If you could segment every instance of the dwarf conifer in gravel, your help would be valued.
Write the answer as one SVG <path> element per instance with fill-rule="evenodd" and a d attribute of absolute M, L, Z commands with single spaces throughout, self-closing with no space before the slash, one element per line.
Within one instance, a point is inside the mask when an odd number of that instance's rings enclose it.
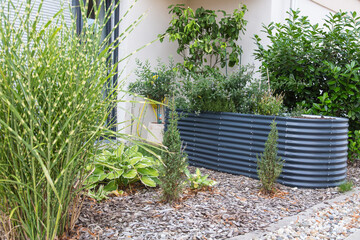
<path fill-rule="evenodd" d="M 179 117 L 175 110 L 174 101 L 171 105 L 168 118 L 169 122 L 163 138 L 163 144 L 167 149 L 161 153 L 163 164 L 159 167 L 160 181 L 160 186 L 162 190 L 162 199 L 166 202 L 170 202 L 178 200 L 182 192 L 185 185 L 186 180 L 186 176 L 184 172 L 187 166 L 187 157 L 183 150 L 182 143 L 180 138 L 180 134 L 177 128 L 177 124 Z"/>
<path fill-rule="evenodd" d="M 278 132 L 275 121 L 273 121 L 270 126 L 271 126 L 271 130 L 268 136 L 268 138 L 265 144 L 265 149 L 263 154 L 260 154 L 260 158 L 257 158 L 257 170 L 258 176 L 261 182 L 262 189 L 265 193 L 270 194 L 274 192 L 274 185 L 277 179 L 281 173 L 283 165 L 283 162 L 280 157 L 278 157 L 277 153 L 278 147 L 277 149 Z"/>

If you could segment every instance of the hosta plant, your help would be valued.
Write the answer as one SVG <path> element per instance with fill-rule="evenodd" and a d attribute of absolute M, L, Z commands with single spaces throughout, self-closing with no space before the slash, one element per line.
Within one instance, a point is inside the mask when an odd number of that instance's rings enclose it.
<path fill-rule="evenodd" d="M 193 189 L 202 189 L 206 187 L 211 187 L 217 184 L 217 182 L 213 180 L 209 179 L 208 180 L 208 175 L 202 175 L 200 170 L 197 167 L 195 174 L 191 174 L 189 170 L 187 168 L 185 171 L 188 181 L 190 184 L 190 188 Z"/>
<path fill-rule="evenodd" d="M 88 170 L 93 171 L 87 179 L 85 183 L 88 187 L 90 196 L 96 196 L 95 199 L 100 200 L 106 197 L 110 193 L 118 190 L 119 187 L 125 187 L 132 183 L 139 181 L 146 186 L 152 187 L 156 187 L 158 180 L 158 172 L 155 168 L 156 162 L 152 157 L 146 156 L 139 152 L 139 147 L 136 145 L 130 147 L 126 147 L 125 144 L 121 144 L 119 147 L 113 150 L 105 149 L 99 155 L 95 157 L 94 163 L 88 166 Z"/>

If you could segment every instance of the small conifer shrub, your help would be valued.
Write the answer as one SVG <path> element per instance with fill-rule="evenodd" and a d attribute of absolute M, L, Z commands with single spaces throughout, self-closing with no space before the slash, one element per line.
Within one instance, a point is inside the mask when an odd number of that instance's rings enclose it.
<path fill-rule="evenodd" d="M 268 138 L 265 144 L 265 149 L 263 154 L 260 154 L 260 158 L 257 159 L 257 171 L 262 187 L 262 191 L 267 194 L 272 194 L 275 190 L 274 185 L 277 179 L 281 173 L 283 165 L 283 161 L 277 154 L 277 148 L 278 132 L 275 121 L 273 121 L 270 126 L 271 126 L 271 130 L 268 136 Z"/>
<path fill-rule="evenodd" d="M 163 164 L 160 164 L 159 171 L 159 175 L 160 183 L 159 185 L 162 190 L 162 199 L 166 202 L 171 202 L 176 201 L 179 199 L 185 185 L 187 179 L 184 172 L 187 167 L 187 157 L 183 150 L 182 143 L 180 138 L 180 134 L 177 128 L 177 124 L 179 117 L 175 110 L 175 106 L 174 101 L 170 105 L 170 110 L 169 112 L 167 129 L 164 134 L 163 140 L 163 144 L 166 149 L 161 154 Z"/>

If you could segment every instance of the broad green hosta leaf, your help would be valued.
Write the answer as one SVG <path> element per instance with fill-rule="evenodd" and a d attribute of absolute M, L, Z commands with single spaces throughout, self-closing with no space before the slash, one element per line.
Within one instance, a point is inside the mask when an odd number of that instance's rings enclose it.
<path fill-rule="evenodd" d="M 134 145 L 135 146 L 132 146 L 125 150 L 124 155 L 125 155 L 129 158 L 133 157 L 137 154 L 139 153 L 138 150 L 138 146 Z M 140 156 L 142 156 L 141 154 L 140 152 Z M 139 156 L 138 154 L 137 156 Z"/>
<path fill-rule="evenodd" d="M 121 144 L 115 151 L 116 155 L 116 157 L 121 159 L 122 155 L 124 154 L 125 144 Z"/>
<path fill-rule="evenodd" d="M 142 176 L 140 179 L 143 184 L 150 187 L 156 187 L 156 184 L 154 180 L 147 176 Z"/>
<path fill-rule="evenodd" d="M 140 168 L 136 170 L 140 173 L 140 174 L 145 175 L 152 177 L 158 177 L 159 175 L 158 171 L 156 169 L 152 168 L 148 167 L 150 168 Z"/>
<path fill-rule="evenodd" d="M 103 172 L 98 172 L 97 174 L 93 174 L 89 177 L 86 179 L 85 183 L 86 185 L 104 181 L 105 178 L 107 178 L 107 174 L 106 174 Z"/>
<path fill-rule="evenodd" d="M 154 164 L 144 163 L 143 161 L 141 162 L 136 164 L 135 167 L 137 169 L 141 168 L 145 168 L 153 165 Z"/>
<path fill-rule="evenodd" d="M 122 175 L 124 178 L 129 179 L 135 178 L 137 174 L 136 170 L 132 169 L 128 171 Z"/>
<path fill-rule="evenodd" d="M 104 188 L 104 191 L 109 192 L 111 192 L 117 190 L 118 187 L 115 181 L 116 180 L 114 180 L 110 181 Z"/>
<path fill-rule="evenodd" d="M 101 165 L 95 165 L 95 168 L 92 174 L 92 175 L 96 175 L 103 174 L 104 173 L 103 166 Z"/>
<path fill-rule="evenodd" d="M 137 156 L 139 157 L 134 157 L 129 160 L 129 163 L 132 165 L 134 165 L 143 159 L 145 159 L 141 156 Z"/>
<path fill-rule="evenodd" d="M 121 177 L 121 175 L 125 172 L 123 171 L 125 170 L 121 169 L 117 171 L 113 171 L 109 173 L 108 173 L 106 178 L 110 180 L 116 179 Z"/>

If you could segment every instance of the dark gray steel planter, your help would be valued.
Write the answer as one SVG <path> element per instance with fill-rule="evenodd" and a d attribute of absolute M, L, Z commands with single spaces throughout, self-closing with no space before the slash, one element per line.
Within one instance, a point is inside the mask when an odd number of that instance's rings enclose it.
<path fill-rule="evenodd" d="M 180 112 L 182 117 L 177 124 L 188 155 L 190 164 L 215 170 L 257 178 L 257 156 L 264 151 L 264 147 L 270 128 L 270 124 L 275 116 L 268 116 L 232 113 L 204 113 L 198 114 Z M 348 119 L 342 118 L 320 118 L 316 115 L 311 118 L 276 117 L 277 126 L 279 134 L 278 145 L 278 153 L 285 161 L 282 173 L 277 182 L 290 186 L 318 188 L 337 186 L 346 179 L 347 165 L 347 149 Z"/>

